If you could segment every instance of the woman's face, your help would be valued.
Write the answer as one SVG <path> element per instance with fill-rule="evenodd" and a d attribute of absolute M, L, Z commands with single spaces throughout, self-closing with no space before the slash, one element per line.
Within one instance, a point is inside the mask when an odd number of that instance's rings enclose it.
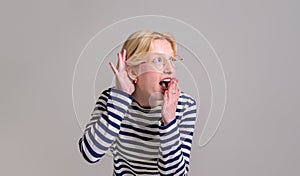
<path fill-rule="evenodd" d="M 171 46 L 170 42 L 164 39 L 157 39 L 152 42 L 150 50 L 151 53 L 155 53 L 154 55 L 150 53 L 150 57 L 147 57 L 145 63 L 139 65 L 139 71 L 137 79 L 136 87 L 136 91 L 141 91 L 139 92 L 143 94 L 143 96 L 148 97 L 155 100 L 162 100 L 164 91 L 167 89 L 166 84 L 162 84 L 163 81 L 166 80 L 174 78 L 175 74 L 175 68 L 170 61 L 165 62 L 165 64 L 162 68 L 158 68 L 156 64 L 153 61 L 154 58 L 158 58 L 160 55 L 166 58 L 172 57 L 174 56 L 174 52 Z"/>

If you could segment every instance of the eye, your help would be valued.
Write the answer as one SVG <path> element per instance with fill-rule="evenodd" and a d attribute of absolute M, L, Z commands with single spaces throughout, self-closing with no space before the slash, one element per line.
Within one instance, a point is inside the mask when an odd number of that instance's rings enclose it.
<path fill-rule="evenodd" d="M 160 57 L 157 57 L 153 59 L 153 62 L 156 63 L 160 63 L 164 60 Z"/>
<path fill-rule="evenodd" d="M 173 57 L 170 57 L 169 60 L 173 62 L 177 61 L 177 59 Z"/>

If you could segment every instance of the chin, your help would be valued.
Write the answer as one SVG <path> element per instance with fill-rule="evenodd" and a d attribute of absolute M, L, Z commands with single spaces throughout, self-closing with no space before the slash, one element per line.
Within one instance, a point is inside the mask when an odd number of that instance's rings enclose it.
<path fill-rule="evenodd" d="M 155 105 L 153 104 L 158 105 L 162 105 L 163 101 L 163 92 L 154 92 L 154 94 L 153 92 L 149 98 L 149 100 L 150 104 Z"/>

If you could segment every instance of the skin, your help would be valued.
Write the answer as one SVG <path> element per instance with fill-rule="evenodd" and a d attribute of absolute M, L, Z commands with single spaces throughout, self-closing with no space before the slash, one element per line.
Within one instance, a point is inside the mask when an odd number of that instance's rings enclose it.
<path fill-rule="evenodd" d="M 138 67 L 127 68 L 125 63 L 126 59 L 126 53 L 125 49 L 122 53 L 118 53 L 118 59 L 119 67 L 117 68 L 110 62 L 110 66 L 116 77 L 116 88 L 125 92 L 132 95 L 139 104 L 143 107 L 153 107 L 162 105 L 162 118 L 161 120 L 165 126 L 172 121 L 176 116 L 176 109 L 180 93 L 180 90 L 178 86 L 178 80 L 175 76 L 175 68 L 171 67 L 170 63 L 168 61 L 163 70 L 157 70 L 152 63 L 145 63 L 138 66 Z M 173 56 L 174 54 L 173 50 L 170 43 L 164 39 L 157 39 L 152 42 L 150 50 L 152 52 L 160 53 Z M 159 84 L 160 81 L 165 78 L 172 78 L 167 90 L 163 90 Z M 133 80 L 137 80 L 136 84 L 133 84 Z"/>

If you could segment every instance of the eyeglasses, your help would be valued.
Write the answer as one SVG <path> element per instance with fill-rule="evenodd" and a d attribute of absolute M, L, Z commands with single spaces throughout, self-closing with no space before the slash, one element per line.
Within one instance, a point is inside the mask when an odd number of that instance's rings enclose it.
<path fill-rule="evenodd" d="M 151 63 L 159 70 L 160 70 L 164 69 L 167 63 L 168 62 L 169 62 L 171 67 L 174 68 L 176 67 L 176 63 L 183 61 L 183 58 L 177 55 L 173 57 L 173 56 L 166 55 L 161 53 L 149 53 L 147 57 L 146 58 L 147 60 L 140 63 L 143 64 L 147 63 Z"/>

